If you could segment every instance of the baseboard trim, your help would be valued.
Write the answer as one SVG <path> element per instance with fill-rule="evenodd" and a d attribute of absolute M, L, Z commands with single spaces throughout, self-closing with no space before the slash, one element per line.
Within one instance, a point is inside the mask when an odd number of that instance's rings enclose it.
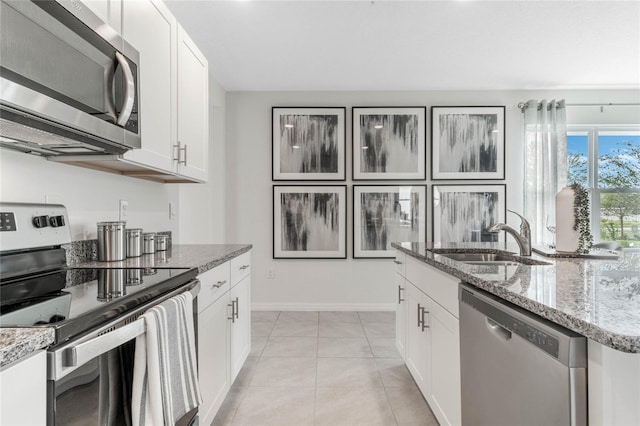
<path fill-rule="evenodd" d="M 368 303 L 356 304 L 326 303 L 252 303 L 251 308 L 254 311 L 396 311 L 396 303 L 384 304 L 366 304 Z"/>

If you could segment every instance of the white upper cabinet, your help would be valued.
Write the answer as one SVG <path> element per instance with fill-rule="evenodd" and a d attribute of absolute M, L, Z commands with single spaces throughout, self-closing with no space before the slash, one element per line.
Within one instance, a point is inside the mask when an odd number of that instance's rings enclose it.
<path fill-rule="evenodd" d="M 208 163 L 208 63 L 204 56 L 182 28 L 178 26 L 177 96 L 178 100 L 177 118 L 177 142 L 179 153 L 177 174 L 202 181 L 207 181 Z"/>
<path fill-rule="evenodd" d="M 121 33 L 122 31 L 122 23 L 121 21 L 123 0 L 85 0 L 83 3 L 87 8 L 100 17 L 103 21 L 111 26 L 116 32 Z"/>
<path fill-rule="evenodd" d="M 176 62 L 176 34 L 177 24 L 175 19 L 162 2 L 157 0 L 145 0 L 143 1 L 126 1 L 123 5 L 123 37 L 140 52 L 140 119 L 142 147 L 124 154 L 124 158 L 162 171 L 171 172 L 175 171 L 175 167 L 172 148 L 173 140 L 172 136 L 175 132 L 177 111 L 175 74 Z"/>

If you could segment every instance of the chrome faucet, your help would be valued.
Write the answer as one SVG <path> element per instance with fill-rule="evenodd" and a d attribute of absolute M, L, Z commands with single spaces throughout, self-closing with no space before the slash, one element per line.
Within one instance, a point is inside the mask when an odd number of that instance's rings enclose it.
<path fill-rule="evenodd" d="M 520 231 L 519 233 L 512 227 L 504 223 L 498 223 L 489 228 L 488 231 L 492 233 L 498 233 L 503 230 L 514 237 L 519 247 L 521 256 L 531 256 L 532 251 L 531 246 L 531 231 L 529 222 L 521 215 L 514 211 L 508 210 L 510 212 L 515 214 L 520 217 L 521 221 Z"/>

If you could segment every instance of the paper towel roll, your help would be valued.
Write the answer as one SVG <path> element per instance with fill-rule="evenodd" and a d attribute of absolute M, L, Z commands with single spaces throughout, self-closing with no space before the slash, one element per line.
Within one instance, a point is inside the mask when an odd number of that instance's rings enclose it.
<path fill-rule="evenodd" d="M 559 252 L 577 252 L 579 245 L 579 240 L 580 236 L 579 231 L 574 230 L 575 219 L 574 208 L 574 204 L 575 194 L 573 189 L 569 187 L 564 187 L 561 191 L 557 193 L 555 198 L 556 210 L 556 250 Z"/>

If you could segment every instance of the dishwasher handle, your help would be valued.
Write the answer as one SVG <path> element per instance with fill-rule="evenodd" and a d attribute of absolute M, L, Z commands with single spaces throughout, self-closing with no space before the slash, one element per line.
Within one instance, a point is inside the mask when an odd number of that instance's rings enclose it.
<path fill-rule="evenodd" d="M 499 324 L 488 317 L 485 317 L 485 324 L 492 334 L 503 340 L 507 341 L 511 339 L 512 335 L 511 331 L 510 331 L 503 327 Z"/>

